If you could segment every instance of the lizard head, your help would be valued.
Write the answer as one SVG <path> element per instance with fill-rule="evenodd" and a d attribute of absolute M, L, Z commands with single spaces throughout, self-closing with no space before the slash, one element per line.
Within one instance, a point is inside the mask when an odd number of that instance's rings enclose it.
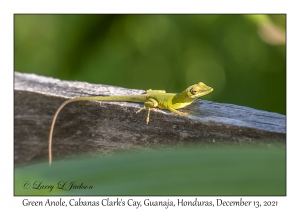
<path fill-rule="evenodd" d="M 191 86 L 186 89 L 187 96 L 190 98 L 194 99 L 207 94 L 213 91 L 213 88 L 210 87 L 201 82 L 198 82 L 200 83 Z"/>

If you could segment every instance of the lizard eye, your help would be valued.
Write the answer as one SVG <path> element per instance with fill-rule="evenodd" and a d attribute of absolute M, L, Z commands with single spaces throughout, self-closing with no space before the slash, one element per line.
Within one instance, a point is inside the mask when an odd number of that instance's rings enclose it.
<path fill-rule="evenodd" d="M 198 91 L 194 89 L 191 89 L 190 91 L 193 95 L 197 94 Z"/>

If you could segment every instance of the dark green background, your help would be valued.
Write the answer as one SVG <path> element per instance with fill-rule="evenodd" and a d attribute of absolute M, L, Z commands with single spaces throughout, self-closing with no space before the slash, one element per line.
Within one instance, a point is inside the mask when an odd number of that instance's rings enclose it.
<path fill-rule="evenodd" d="M 284 114 L 286 113 L 286 53 L 285 40 L 277 41 L 273 39 L 285 33 L 285 15 L 14 15 L 14 71 L 34 73 L 62 79 L 84 81 L 140 89 L 164 89 L 170 92 L 178 92 L 195 83 L 201 81 L 214 88 L 214 92 L 204 97 L 204 99 L 220 102 L 231 103 Z"/>

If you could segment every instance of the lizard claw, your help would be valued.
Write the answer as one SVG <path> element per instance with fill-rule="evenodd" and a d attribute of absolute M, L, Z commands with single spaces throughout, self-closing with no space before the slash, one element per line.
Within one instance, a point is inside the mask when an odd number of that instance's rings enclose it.
<path fill-rule="evenodd" d="M 146 109 L 144 107 L 142 108 L 137 111 L 136 112 L 137 115 L 141 110 Z"/>
<path fill-rule="evenodd" d="M 181 114 L 179 115 L 186 116 L 189 114 L 185 112 L 181 112 Z"/>

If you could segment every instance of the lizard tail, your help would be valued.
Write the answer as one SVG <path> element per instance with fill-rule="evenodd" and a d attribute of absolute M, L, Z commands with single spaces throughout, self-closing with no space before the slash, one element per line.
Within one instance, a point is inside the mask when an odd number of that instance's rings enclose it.
<path fill-rule="evenodd" d="M 48 146 L 49 163 L 49 166 L 51 166 L 52 162 L 52 140 L 54 127 L 56 119 L 61 109 L 66 105 L 72 102 L 76 101 L 78 100 L 71 99 L 64 102 L 64 103 L 60 105 L 60 106 L 55 113 L 51 124 L 49 137 Z"/>
<path fill-rule="evenodd" d="M 54 126 L 56 121 L 56 119 L 59 113 L 63 107 L 70 103 L 80 101 L 98 101 L 96 100 L 103 101 L 124 101 L 139 102 L 143 102 L 141 101 L 145 100 L 145 96 L 139 95 L 135 95 L 137 96 L 129 96 L 131 97 L 125 96 L 97 96 L 81 97 L 70 99 L 61 104 L 55 113 L 51 124 L 49 137 L 48 144 L 48 150 L 49 166 L 51 166 L 52 162 L 52 143 Z"/>

